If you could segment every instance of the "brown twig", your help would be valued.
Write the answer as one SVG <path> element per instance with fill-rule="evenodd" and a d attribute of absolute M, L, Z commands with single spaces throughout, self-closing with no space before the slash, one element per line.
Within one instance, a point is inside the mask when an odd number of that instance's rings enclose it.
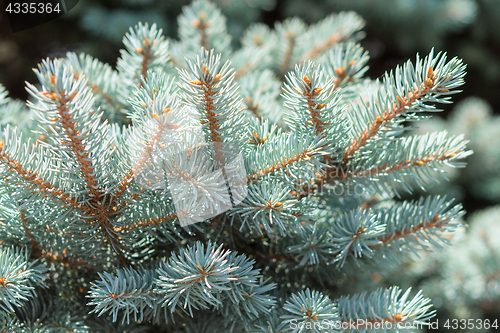
<path fill-rule="evenodd" d="M 100 87 L 93 83 L 87 78 L 87 82 L 88 84 L 92 89 L 92 91 L 96 94 L 102 94 L 103 98 L 110 104 L 115 107 L 117 106 L 117 103 L 106 93 L 104 93 Z M 76 73 L 74 76 L 75 79 L 78 79 L 80 77 L 81 73 Z"/>
<path fill-rule="evenodd" d="M 319 119 L 320 115 L 318 111 L 326 106 L 326 104 L 318 104 L 314 102 L 315 96 L 319 94 L 324 88 L 312 88 L 310 79 L 306 76 L 303 76 L 303 82 L 304 90 L 302 94 L 306 97 L 307 101 L 307 105 L 308 105 L 312 120 L 311 121 L 315 126 L 316 130 L 316 134 L 321 135 L 323 134 L 324 130 L 322 127 L 324 125 L 329 125 L 329 123 L 324 123 Z"/>
<path fill-rule="evenodd" d="M 454 157 L 461 152 L 454 152 L 448 151 L 441 156 L 436 156 L 432 154 L 415 160 L 406 160 L 391 166 L 387 164 L 381 166 L 375 167 L 364 172 L 360 172 L 348 173 L 341 175 L 340 179 L 344 179 L 352 177 L 365 177 L 375 175 L 382 173 L 388 173 L 394 171 L 398 171 L 404 169 L 408 169 L 414 167 L 423 166 L 431 162 L 436 161 L 443 161 Z"/>
<path fill-rule="evenodd" d="M 148 37 L 142 41 L 143 45 L 143 48 L 139 48 L 134 51 L 138 52 L 138 53 L 143 55 L 143 58 L 141 66 L 141 73 L 140 75 L 145 78 L 147 77 L 146 75 L 149 68 L 149 64 L 151 60 L 151 42 Z M 142 86 L 142 81 L 140 76 L 139 79 L 138 87 L 141 88 Z M 156 39 L 152 42 L 153 46 L 156 42 Z"/>
<path fill-rule="evenodd" d="M 295 41 L 295 36 L 291 31 L 286 38 L 288 39 L 288 46 L 287 51 L 286 51 L 284 60 L 280 67 L 280 76 L 283 78 L 290 64 L 292 58 L 293 50 L 295 45 L 296 39 Z"/>
<path fill-rule="evenodd" d="M 301 58 L 301 61 L 309 60 L 314 58 L 321 53 L 326 51 L 332 46 L 337 43 L 340 39 L 336 33 L 331 35 L 329 39 L 325 42 L 316 46 L 313 48 L 306 54 Z"/>
<path fill-rule="evenodd" d="M 253 101 L 249 96 L 245 97 L 245 103 L 247 107 L 247 109 L 251 111 L 259 120 L 262 120 L 262 116 L 258 110 L 259 104 L 253 104 Z"/>
<path fill-rule="evenodd" d="M 255 62 L 253 60 L 249 60 L 244 66 L 239 69 L 235 71 L 234 79 L 237 79 L 245 74 L 251 70 L 255 66 Z"/>
<path fill-rule="evenodd" d="M 394 234 L 385 237 L 381 239 L 381 243 L 369 246 L 369 248 L 375 248 L 395 241 L 399 239 L 404 238 L 412 234 L 416 234 L 418 232 L 422 230 L 433 228 L 437 228 L 441 229 L 450 219 L 445 219 L 441 221 L 439 214 L 436 214 L 431 221 L 425 221 L 411 228 L 399 231 Z"/>
<path fill-rule="evenodd" d="M 64 91 L 60 92 L 63 97 L 59 98 L 56 93 L 50 94 L 46 92 L 41 93 L 53 100 L 59 115 L 59 118 L 52 119 L 52 121 L 59 121 L 60 119 L 64 131 L 71 142 L 71 147 L 78 162 L 79 162 L 82 173 L 86 181 L 87 188 L 91 197 L 97 198 L 100 194 L 98 189 L 97 182 L 95 178 L 94 167 L 92 164 L 90 157 L 83 144 L 82 135 L 76 128 L 76 124 L 72 120 L 73 116 L 69 112 L 67 104 L 69 102 L 76 96 L 77 92 L 73 93 L 71 96 L 67 96 Z"/>
<path fill-rule="evenodd" d="M 365 210 L 371 207 L 375 204 L 378 199 L 378 197 L 379 196 L 375 195 L 374 196 L 370 198 L 363 202 L 363 203 L 361 206 L 360 205 L 361 209 Z"/>
<path fill-rule="evenodd" d="M 203 93 L 203 102 L 205 113 L 208 120 L 205 122 L 201 122 L 203 126 L 208 122 L 211 140 L 214 144 L 214 150 L 215 154 L 214 158 L 218 166 L 223 165 L 224 156 L 222 152 L 222 138 L 220 133 L 220 125 L 216 117 L 220 115 L 215 113 L 216 108 L 214 104 L 215 95 L 216 93 L 214 84 L 215 84 L 221 79 L 221 74 L 216 74 L 212 80 L 205 80 L 205 78 L 210 76 L 208 71 L 204 65 L 202 68 L 203 76 L 196 80 L 189 81 L 190 83 L 201 86 Z M 226 171 L 222 170 L 224 176 Z"/>
<path fill-rule="evenodd" d="M 210 50 L 210 45 L 208 44 L 208 40 L 206 34 L 206 28 L 210 27 L 210 22 L 205 22 L 202 17 L 198 20 L 194 20 L 192 24 L 193 26 L 197 28 L 200 34 L 200 41 L 201 47 L 202 47 L 206 50 Z"/>
<path fill-rule="evenodd" d="M 251 175 L 247 178 L 247 182 L 256 180 L 271 173 L 275 172 L 278 170 L 285 169 L 289 165 L 295 162 L 302 160 L 307 160 L 311 158 L 316 153 L 310 151 L 309 149 L 305 149 L 302 153 L 297 154 L 294 156 L 286 158 L 280 162 L 276 162 L 274 165 L 266 167 Z"/>

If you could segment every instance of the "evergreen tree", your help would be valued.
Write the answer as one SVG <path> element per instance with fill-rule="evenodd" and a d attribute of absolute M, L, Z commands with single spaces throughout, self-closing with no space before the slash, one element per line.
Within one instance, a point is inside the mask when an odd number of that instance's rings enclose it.
<path fill-rule="evenodd" d="M 421 294 L 394 287 L 345 295 L 343 289 L 349 278 L 372 271 L 383 272 L 417 250 L 439 247 L 448 242 L 440 233 L 456 230 L 464 212 L 460 204 L 436 195 L 409 201 L 400 200 L 401 192 L 429 186 L 446 167 L 461 167 L 469 154 L 463 137 L 440 132 L 409 136 L 406 123 L 427 119 L 437 103 L 447 103 L 463 82 L 466 67 L 460 60 L 432 51 L 425 57 L 410 61 L 374 81 L 364 77 L 369 56 L 357 42 L 362 36 L 363 20 L 353 12 L 337 13 L 310 27 L 296 17 L 277 24 L 274 31 L 261 24 L 252 25 L 243 36 L 240 50 L 233 50 L 221 11 L 208 1 L 196 1 L 184 9 L 179 21 L 179 41 L 166 39 L 155 25 L 138 23 L 126 36 L 116 70 L 89 55 L 68 53 L 66 58 L 44 60 L 35 71 L 40 84 L 26 84 L 32 98 L 25 107 L 0 92 L 0 114 L 12 115 L 0 131 L 1 222 L 0 275 L 1 320 L 6 331 L 75 332 L 326 332 L 391 327 L 397 331 L 408 330 L 402 323 L 425 324 L 434 314 L 430 301 Z M 23 120 L 31 112 L 34 122 Z"/>

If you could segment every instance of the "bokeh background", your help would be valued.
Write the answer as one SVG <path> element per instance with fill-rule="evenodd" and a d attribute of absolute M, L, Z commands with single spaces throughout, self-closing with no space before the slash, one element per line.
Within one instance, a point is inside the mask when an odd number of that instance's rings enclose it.
<path fill-rule="evenodd" d="M 489 319 L 492 325 L 496 318 L 500 322 L 500 137 L 500 0 L 213 0 L 227 18 L 228 31 L 232 34 L 235 48 L 243 31 L 253 22 L 262 22 L 273 28 L 275 22 L 296 15 L 311 25 L 334 12 L 353 9 L 366 20 L 365 37 L 360 43 L 370 54 L 368 77 L 375 78 L 409 59 L 415 59 L 416 52 L 425 55 L 433 48 L 447 52 L 450 57 L 459 56 L 468 66 L 466 82 L 462 93 L 453 97 L 454 104 L 444 106 L 444 111 L 431 120 L 419 125 L 415 132 L 445 129 L 454 134 L 465 133 L 475 154 L 468 159 L 467 169 L 449 172 L 450 183 L 441 183 L 428 191 L 454 197 L 463 204 L 468 212 L 463 221 L 471 226 L 449 238 L 455 245 L 429 254 L 421 254 L 423 260 L 408 263 L 398 270 L 398 274 L 372 275 L 365 279 L 360 278 L 360 284 L 375 286 L 395 284 L 423 289 L 433 299 L 443 331 L 449 331 L 442 326 L 447 319 Z M 67 51 L 84 52 L 114 66 L 119 54 L 122 39 L 128 28 L 140 21 L 154 23 L 164 30 L 164 35 L 177 38 L 177 17 L 189 0 L 80 0 L 75 8 L 58 19 L 28 30 L 12 33 L 1 2 L 0 23 L 0 81 L 9 91 L 11 97 L 26 100 L 25 81 L 36 82 L 32 69 L 44 58 L 64 56 Z"/>

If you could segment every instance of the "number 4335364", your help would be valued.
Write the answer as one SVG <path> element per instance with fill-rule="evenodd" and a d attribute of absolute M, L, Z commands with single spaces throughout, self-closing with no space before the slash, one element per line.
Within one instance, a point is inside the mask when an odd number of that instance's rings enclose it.
<path fill-rule="evenodd" d="M 444 328 L 449 329 L 484 329 L 489 329 L 491 328 L 496 330 L 499 327 L 496 318 L 493 322 L 488 319 L 447 319 L 444 325 Z"/>
<path fill-rule="evenodd" d="M 6 12 L 11 13 L 17 14 L 21 13 L 25 14 L 29 13 L 34 14 L 41 14 L 45 13 L 49 14 L 54 12 L 59 14 L 61 10 L 58 3 L 54 5 L 51 3 L 40 3 L 32 2 L 30 3 L 9 3 L 6 9 Z"/>

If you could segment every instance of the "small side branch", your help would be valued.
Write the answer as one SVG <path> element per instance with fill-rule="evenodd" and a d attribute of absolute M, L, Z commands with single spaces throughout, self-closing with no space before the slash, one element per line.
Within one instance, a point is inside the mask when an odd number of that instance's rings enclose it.
<path fill-rule="evenodd" d="M 216 109 L 215 102 L 216 88 L 214 85 L 221 79 L 222 75 L 217 73 L 211 81 L 210 78 L 210 74 L 204 65 L 202 68 L 203 76 L 198 80 L 189 81 L 193 84 L 202 86 L 203 94 L 203 101 L 204 111 L 208 120 L 202 123 L 204 126 L 208 121 L 211 142 L 214 142 L 214 158 L 218 165 L 222 165 L 224 161 L 224 155 L 222 151 L 222 139 L 219 121 L 216 117 L 221 115 L 214 112 Z M 225 174 L 224 169 L 223 172 Z"/>
<path fill-rule="evenodd" d="M 133 179 L 134 173 L 131 171 L 129 171 L 123 178 L 123 179 L 118 186 L 117 191 L 115 191 L 115 196 L 116 200 L 120 198 L 126 190 L 132 181 Z"/>
<path fill-rule="evenodd" d="M 329 39 L 323 43 L 318 45 L 313 48 L 301 58 L 301 61 L 309 60 L 314 58 L 320 54 L 326 51 L 335 44 L 340 41 L 340 39 L 337 33 L 331 35 Z"/>
<path fill-rule="evenodd" d="M 102 191 L 98 189 L 98 184 L 95 178 L 94 166 L 92 164 L 90 157 L 83 144 L 82 135 L 76 128 L 76 124 L 72 120 L 72 116 L 69 112 L 69 109 L 67 105 L 75 96 L 77 92 L 73 93 L 71 96 L 67 96 L 64 91 L 60 92 L 61 96 L 60 100 L 55 93 L 50 94 L 46 92 L 41 92 L 47 97 L 51 99 L 55 102 L 57 111 L 58 111 L 60 118 L 53 119 L 53 121 L 61 120 L 62 125 L 65 132 L 71 142 L 71 145 L 76 158 L 80 165 L 82 173 L 86 181 L 86 183 L 90 196 L 94 198 L 98 198 Z"/>
<path fill-rule="evenodd" d="M 450 221 L 450 218 L 442 219 L 437 213 L 432 220 L 423 222 L 413 226 L 410 228 L 398 231 L 391 235 L 386 235 L 385 237 L 381 238 L 379 243 L 374 245 L 370 245 L 369 248 L 372 249 L 382 246 L 418 233 L 427 230 L 435 228 L 441 229 L 444 225 Z M 256 252 L 255 255 L 269 261 L 278 261 L 290 263 L 294 262 L 298 263 L 302 260 L 302 256 L 294 257 L 287 254 L 273 254 L 262 252 Z M 352 237 L 353 240 L 358 239 L 368 229 L 364 228 L 360 228 Z M 331 256 L 333 263 L 341 253 L 327 254 L 330 258 Z M 353 241 L 350 246 L 343 252 L 350 252 L 355 242 Z"/>
<path fill-rule="evenodd" d="M 448 151 L 443 154 L 437 153 L 439 154 L 426 156 L 413 161 L 411 160 L 403 161 L 391 166 L 387 164 L 373 168 L 363 172 L 346 173 L 340 175 L 339 179 L 344 179 L 352 177 L 367 177 L 382 174 L 386 174 L 390 172 L 403 170 L 415 167 L 420 167 L 425 165 L 434 161 L 444 161 L 451 158 L 456 156 L 461 152 L 454 152 Z"/>
<path fill-rule="evenodd" d="M 313 154 L 308 150 L 310 149 L 306 149 L 301 153 L 294 155 L 296 156 L 289 157 L 278 162 L 273 165 L 263 169 L 251 175 L 247 178 L 247 182 L 257 180 L 271 173 L 281 170 L 286 169 L 287 166 L 295 162 L 302 160 L 309 160 Z"/>
<path fill-rule="evenodd" d="M 320 119 L 321 117 L 318 111 L 326 106 L 326 104 L 318 104 L 314 102 L 315 96 L 319 94 L 323 89 L 321 88 L 316 88 L 312 89 L 310 80 L 307 76 L 303 76 L 303 84 L 305 88 L 303 94 L 306 98 L 308 107 L 309 107 L 309 111 L 311 115 L 311 121 L 315 126 L 316 134 L 321 134 L 324 132 L 323 125 L 329 125 L 329 123 L 323 123 Z"/>
<path fill-rule="evenodd" d="M 216 118 L 217 114 L 214 112 L 216 108 L 214 104 L 214 97 L 216 92 L 214 90 L 214 84 L 219 81 L 221 75 L 217 74 L 212 82 L 205 80 L 203 77 L 198 80 L 189 81 L 193 84 L 202 86 L 204 99 L 203 102 L 205 113 L 208 119 L 210 134 L 211 132 L 211 142 L 223 142 L 219 132 L 220 131 L 219 124 Z M 207 70 L 205 66 L 202 66 L 203 75 L 209 77 Z"/>
<path fill-rule="evenodd" d="M 375 248 L 395 241 L 404 238 L 408 237 L 410 235 L 415 234 L 426 229 L 437 228 L 441 229 L 450 219 L 440 220 L 439 214 L 436 214 L 431 221 L 425 221 L 408 229 L 401 230 L 391 235 L 389 235 L 381 239 L 381 243 L 369 246 L 371 248 Z"/>
<path fill-rule="evenodd" d="M 6 165 L 10 170 L 14 171 L 23 179 L 27 181 L 33 185 L 39 188 L 41 193 L 50 193 L 51 195 L 67 204 L 71 205 L 73 208 L 80 209 L 84 209 L 81 204 L 77 203 L 75 199 L 69 197 L 69 194 L 65 193 L 51 184 L 43 180 L 35 171 L 26 169 L 19 163 L 15 160 L 11 158 L 8 154 L 2 153 L 4 141 L 0 141 L 0 163 Z"/>
<path fill-rule="evenodd" d="M 351 146 L 349 146 L 344 154 L 343 160 L 344 164 L 347 164 L 351 156 L 357 151 L 365 145 L 367 141 L 375 136 L 380 130 L 384 124 L 386 124 L 398 116 L 416 101 L 429 93 L 432 88 L 434 88 L 436 79 L 432 67 L 429 67 L 426 80 L 423 87 L 416 87 L 413 91 L 408 93 L 408 96 L 404 96 L 401 100 L 398 96 L 398 101 L 393 103 L 393 107 L 392 110 L 386 111 L 383 112 L 382 117 L 377 117 L 360 136 L 359 138 L 353 140 Z"/>

